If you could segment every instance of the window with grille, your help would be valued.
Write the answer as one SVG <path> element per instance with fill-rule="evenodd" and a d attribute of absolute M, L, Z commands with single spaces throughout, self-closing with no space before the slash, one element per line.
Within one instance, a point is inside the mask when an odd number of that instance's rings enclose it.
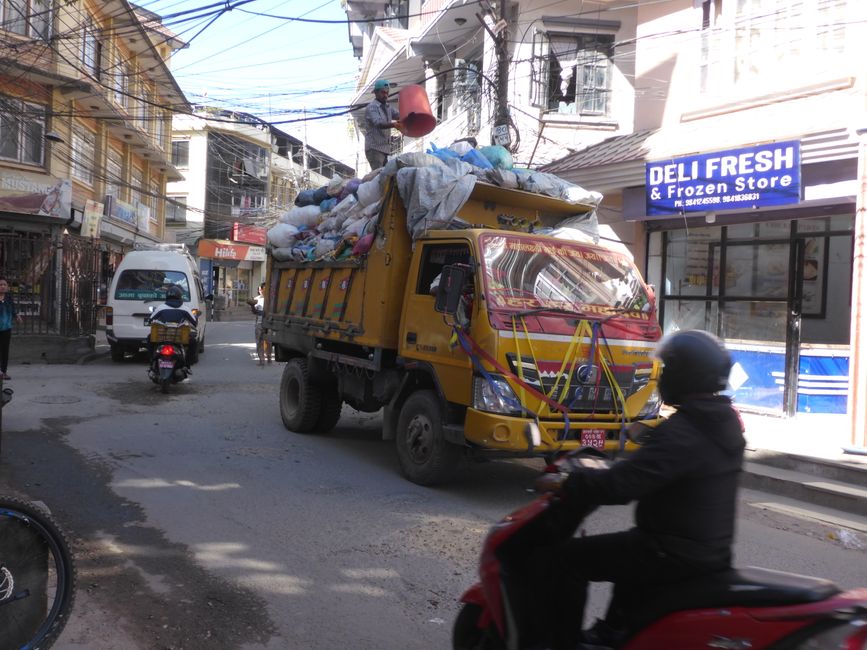
<path fill-rule="evenodd" d="M 51 0 L 0 0 L 0 31 L 5 31 L 45 41 L 51 36 L 52 13 L 52 5 Z"/>
<path fill-rule="evenodd" d="M 565 34 L 540 32 L 535 35 L 533 45 L 531 84 L 531 97 L 533 104 L 551 113 L 608 116 L 610 112 L 611 81 L 613 70 L 614 36 L 610 34 Z"/>
<path fill-rule="evenodd" d="M 75 127 L 72 133 L 72 160 L 71 173 L 73 177 L 92 186 L 94 178 L 95 142 L 95 137 L 93 133 L 86 129 L 81 127 Z"/>
<path fill-rule="evenodd" d="M 92 75 L 96 80 L 101 78 L 101 71 L 102 45 L 99 39 L 98 29 L 92 19 L 88 17 L 82 25 L 81 42 L 81 50 L 80 57 L 86 71 Z"/>
<path fill-rule="evenodd" d="M 120 198 L 120 190 L 123 179 L 122 155 L 114 149 L 109 148 L 106 161 L 105 194 Z"/>
<path fill-rule="evenodd" d="M 189 165 L 189 148 L 190 142 L 187 140 L 176 140 L 172 142 L 172 165 L 178 168 L 187 168 Z"/>
<path fill-rule="evenodd" d="M 166 203 L 166 223 L 173 225 L 186 225 L 187 196 L 172 196 L 167 198 Z"/>
<path fill-rule="evenodd" d="M 25 102 L 21 100 L 0 95 L 0 158 L 26 164 L 42 165 L 44 161 L 45 108 L 39 105 Z"/>

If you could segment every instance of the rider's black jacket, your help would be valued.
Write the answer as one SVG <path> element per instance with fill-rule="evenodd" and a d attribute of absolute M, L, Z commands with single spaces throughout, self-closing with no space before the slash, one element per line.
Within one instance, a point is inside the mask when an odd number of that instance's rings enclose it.
<path fill-rule="evenodd" d="M 662 552 L 708 570 L 724 569 L 731 565 L 731 549 L 735 527 L 737 492 L 745 445 L 742 423 L 729 398 L 720 395 L 688 398 L 672 416 L 658 426 L 635 453 L 607 469 L 582 469 L 571 474 L 564 485 L 565 500 L 595 505 L 625 504 L 637 499 L 635 521 L 637 528 L 652 537 Z"/>

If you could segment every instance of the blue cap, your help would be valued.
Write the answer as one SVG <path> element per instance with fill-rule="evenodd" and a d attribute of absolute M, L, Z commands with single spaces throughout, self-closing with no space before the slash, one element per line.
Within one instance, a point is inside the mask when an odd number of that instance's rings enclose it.
<path fill-rule="evenodd" d="M 375 82 L 374 87 L 374 92 L 377 92 L 381 90 L 387 90 L 390 88 L 390 84 L 388 80 L 380 79 Z"/>

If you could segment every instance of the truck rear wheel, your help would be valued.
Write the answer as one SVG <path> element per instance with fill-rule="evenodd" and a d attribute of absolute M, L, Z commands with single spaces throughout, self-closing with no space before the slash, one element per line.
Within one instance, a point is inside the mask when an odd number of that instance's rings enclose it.
<path fill-rule="evenodd" d="M 442 406 L 435 392 L 431 390 L 422 390 L 411 395 L 404 404 L 399 415 L 396 439 L 397 452 L 402 472 L 406 478 L 415 483 L 427 486 L 445 482 L 453 475 L 461 459 L 461 448 L 446 441 L 442 427 Z"/>
<path fill-rule="evenodd" d="M 321 409 L 321 394 L 319 388 L 310 381 L 307 361 L 302 358 L 294 358 L 288 362 L 283 371 L 280 388 L 280 412 L 284 425 L 288 430 L 298 433 L 308 433 L 313 432 L 319 418 Z"/>
<path fill-rule="evenodd" d="M 343 402 L 337 390 L 337 386 L 329 386 L 321 388 L 321 403 L 319 416 L 315 426 L 316 431 L 322 433 L 330 432 L 337 424 L 341 415 Z"/>

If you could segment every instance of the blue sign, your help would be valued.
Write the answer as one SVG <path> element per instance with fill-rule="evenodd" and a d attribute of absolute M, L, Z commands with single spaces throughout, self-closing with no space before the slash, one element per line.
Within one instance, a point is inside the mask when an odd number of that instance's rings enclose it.
<path fill-rule="evenodd" d="M 666 216 L 692 212 L 707 212 L 799 203 L 801 195 L 800 162 L 800 141 L 787 141 L 725 151 L 690 156 L 646 164 L 646 215 L 651 216 Z"/>

